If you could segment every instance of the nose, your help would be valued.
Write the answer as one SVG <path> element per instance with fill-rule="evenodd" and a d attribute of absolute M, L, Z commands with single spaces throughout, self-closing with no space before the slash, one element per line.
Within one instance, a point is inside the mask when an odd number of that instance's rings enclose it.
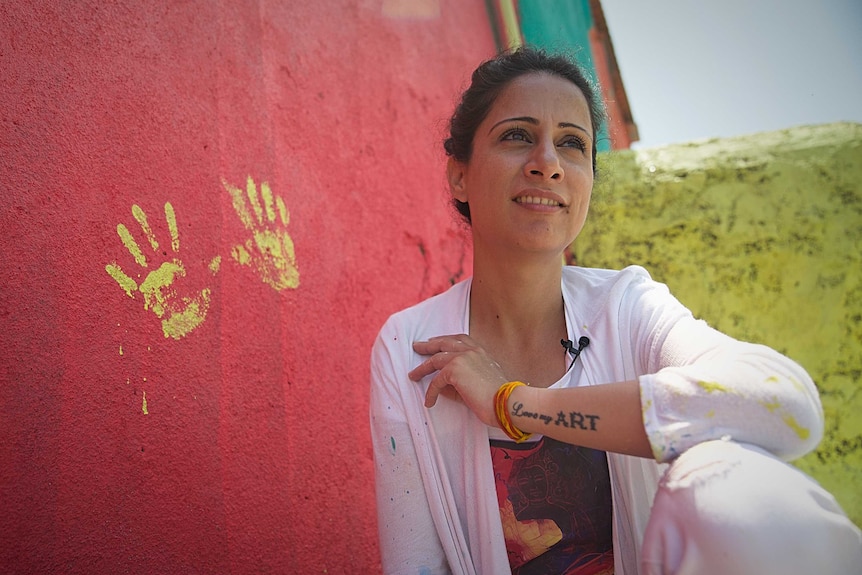
<path fill-rule="evenodd" d="M 533 177 L 539 177 L 542 181 L 553 180 L 559 182 L 564 178 L 564 171 L 560 163 L 557 149 L 553 142 L 543 142 L 534 146 L 524 168 L 528 176 Z"/>

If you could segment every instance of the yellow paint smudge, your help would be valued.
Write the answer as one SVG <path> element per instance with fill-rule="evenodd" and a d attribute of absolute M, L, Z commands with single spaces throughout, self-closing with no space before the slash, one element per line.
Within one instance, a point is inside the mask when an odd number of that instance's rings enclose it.
<path fill-rule="evenodd" d="M 287 287 L 296 288 L 299 284 L 299 273 L 295 263 L 294 245 L 291 238 L 285 234 L 276 233 L 270 230 L 261 230 L 254 233 L 254 239 L 259 252 L 266 255 L 257 267 L 263 281 L 279 291 Z"/>
<path fill-rule="evenodd" d="M 117 225 L 117 232 L 122 242 L 138 264 L 143 267 L 147 267 L 147 262 L 137 243 L 131 235 L 131 234 L 123 223 Z"/>
<path fill-rule="evenodd" d="M 248 251 L 244 246 L 238 245 L 233 248 L 232 253 L 232 258 L 236 261 L 241 265 L 249 265 L 251 261 L 251 257 Z"/>
<path fill-rule="evenodd" d="M 143 297 L 145 310 L 152 311 L 162 322 L 162 326 L 165 337 L 180 338 L 203 322 L 209 305 L 210 291 L 207 287 L 191 297 L 179 297 L 174 288 L 175 279 L 186 276 L 186 271 L 182 263 L 177 259 L 161 263 L 157 270 L 149 272 L 140 285 L 128 275 L 115 263 L 106 265 L 106 272 L 119 284 L 129 297 L 134 298 L 134 292 L 139 290 Z M 124 224 L 118 224 L 117 231 L 123 243 L 139 265 L 147 268 L 147 262 L 138 245 Z M 171 247 L 174 252 L 179 251 L 179 238 L 176 214 L 171 203 L 167 201 L 164 206 L 166 220 L 171 238 Z M 138 205 L 132 205 L 133 216 L 140 225 L 154 251 L 158 249 L 158 245 L 145 213 Z M 209 263 L 209 270 L 214 274 L 220 270 L 221 256 L 216 255 Z"/>
<path fill-rule="evenodd" d="M 145 212 L 137 205 L 133 205 L 132 210 L 133 216 L 140 225 L 153 251 L 158 250 L 159 245 L 152 230 L 149 225 Z"/>
<path fill-rule="evenodd" d="M 144 415 L 148 415 L 148 409 L 147 405 L 146 392 L 144 391 L 142 395 L 143 395 L 142 406 L 142 412 Z"/>
<path fill-rule="evenodd" d="M 800 383 L 800 382 L 793 378 L 789 378 L 790 381 L 795 390 L 802 393 L 806 393 L 806 389 L 805 386 Z"/>
<path fill-rule="evenodd" d="M 231 195 L 234 209 L 245 228 L 253 233 L 253 237 L 242 244 L 234 247 L 232 251 L 232 258 L 241 265 L 254 265 L 263 281 L 277 290 L 299 287 L 299 273 L 296 263 L 294 244 L 290 236 L 280 227 L 289 224 L 289 213 L 282 199 L 274 195 L 268 183 L 262 181 L 259 192 L 253 178 L 248 176 L 245 195 L 235 186 L 222 179 L 223 186 Z M 276 220 L 277 216 L 281 221 L 280 225 Z"/>
<path fill-rule="evenodd" d="M 765 381 L 768 383 L 777 383 L 780 381 L 778 377 L 776 376 L 771 376 L 765 379 Z"/>
<path fill-rule="evenodd" d="M 158 270 L 151 272 L 140 286 L 140 291 L 144 297 L 144 305 L 145 309 L 150 309 L 160 318 L 165 314 L 165 305 L 168 299 L 174 296 L 173 290 L 169 289 L 176 276 L 185 276 L 185 270 L 179 262 L 175 261 L 162 263 Z"/>
<path fill-rule="evenodd" d="M 254 226 L 250 215 L 248 212 L 245 202 L 243 198 L 242 191 L 238 188 L 229 184 L 226 180 L 222 179 L 223 187 L 228 191 L 231 196 L 234 209 L 243 224 L 248 230 L 252 230 Z"/>
<path fill-rule="evenodd" d="M 273 195 L 270 187 L 267 182 L 261 182 L 261 196 L 264 201 L 264 207 L 266 211 L 267 218 L 270 222 L 275 221 L 276 216 L 273 202 Z"/>
<path fill-rule="evenodd" d="M 119 347 L 119 355 L 122 356 L 124 355 L 123 349 L 121 344 Z"/>
<path fill-rule="evenodd" d="M 178 230 L 174 208 L 170 202 L 166 202 L 164 207 L 166 220 L 168 224 L 171 241 L 172 250 L 175 252 L 179 252 L 179 241 Z"/>
<path fill-rule="evenodd" d="M 708 393 L 719 392 L 727 392 L 729 391 L 726 386 L 713 382 L 699 381 L 698 385 Z"/>
<path fill-rule="evenodd" d="M 807 439 L 810 435 L 810 430 L 799 425 L 793 416 L 789 414 L 785 414 L 782 418 L 785 424 L 792 429 L 803 440 Z"/>
<path fill-rule="evenodd" d="M 769 402 L 761 401 L 760 404 L 771 413 L 775 412 L 776 410 L 781 408 L 780 402 L 776 401 Z"/>
<path fill-rule="evenodd" d="M 138 290 L 138 285 L 133 279 L 128 276 L 114 263 L 106 265 L 105 270 L 120 286 L 126 293 L 130 297 L 134 298 L 134 294 L 132 292 Z"/>
<path fill-rule="evenodd" d="M 175 312 L 169 317 L 162 320 L 162 331 L 166 337 L 171 337 L 175 339 L 179 339 L 203 323 L 209 309 L 211 291 L 208 288 L 201 291 L 200 295 L 195 298 L 183 298 L 185 309 Z"/>
<path fill-rule="evenodd" d="M 709 410 L 706 415 L 707 418 L 714 418 L 715 416 L 715 411 L 713 410 Z"/>
<path fill-rule="evenodd" d="M 257 189 L 253 180 L 250 175 L 247 180 L 247 196 L 250 204 L 258 222 L 262 224 L 263 222 L 263 211 L 259 202 Z"/>
<path fill-rule="evenodd" d="M 279 213 L 280 219 L 284 225 L 289 225 L 289 213 L 281 197 L 276 197 L 276 203 Z"/>

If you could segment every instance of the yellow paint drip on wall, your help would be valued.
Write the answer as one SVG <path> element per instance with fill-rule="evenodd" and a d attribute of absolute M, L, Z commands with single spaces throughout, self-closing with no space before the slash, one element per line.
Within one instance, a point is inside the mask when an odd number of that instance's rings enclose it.
<path fill-rule="evenodd" d="M 144 390 L 142 393 L 143 398 L 142 401 L 142 412 L 144 415 L 148 415 L 148 409 L 147 404 L 146 393 Z"/>

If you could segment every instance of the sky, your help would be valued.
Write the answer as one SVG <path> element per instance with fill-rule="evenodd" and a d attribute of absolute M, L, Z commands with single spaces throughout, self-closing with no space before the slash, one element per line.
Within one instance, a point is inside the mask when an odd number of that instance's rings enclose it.
<path fill-rule="evenodd" d="M 841 121 L 862 122 L 862 0 L 600 0 L 640 139 L 632 148 L 650 148 L 656 146 Z"/>

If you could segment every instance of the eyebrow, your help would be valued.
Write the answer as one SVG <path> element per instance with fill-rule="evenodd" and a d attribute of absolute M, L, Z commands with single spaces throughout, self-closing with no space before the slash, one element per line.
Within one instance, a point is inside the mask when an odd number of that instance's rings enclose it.
<path fill-rule="evenodd" d="M 502 124 L 509 122 L 525 122 L 533 125 L 537 125 L 540 123 L 538 119 L 531 117 L 514 117 L 502 120 L 493 125 L 489 131 L 489 134 L 497 127 Z M 580 130 L 589 135 L 591 135 L 589 131 L 580 125 L 568 122 L 560 122 L 557 127 L 564 128 L 575 128 Z"/>

